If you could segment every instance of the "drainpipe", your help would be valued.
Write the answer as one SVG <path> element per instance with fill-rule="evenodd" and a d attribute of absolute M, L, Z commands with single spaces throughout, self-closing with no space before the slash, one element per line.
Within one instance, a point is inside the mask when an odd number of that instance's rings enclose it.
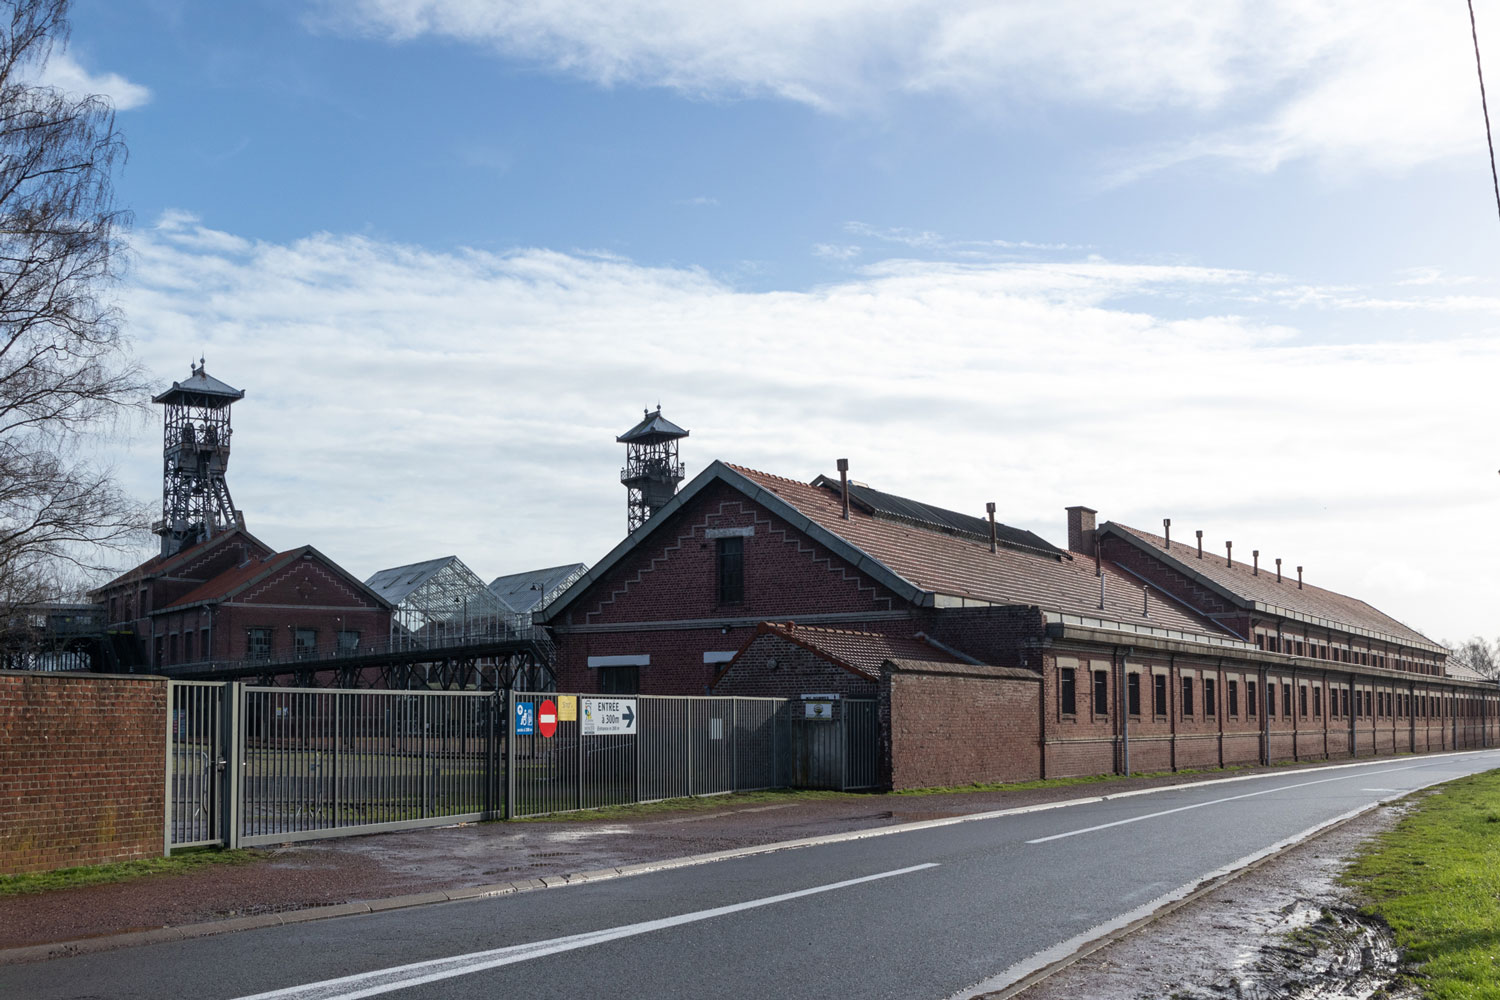
<path fill-rule="evenodd" d="M 1266 667 L 1263 663 L 1258 669 L 1259 688 L 1258 692 L 1261 736 L 1261 766 L 1269 766 L 1270 762 L 1269 729 L 1270 720 L 1267 671 Z"/>
<path fill-rule="evenodd" d="M 1122 649 L 1116 646 L 1115 653 L 1119 666 L 1120 688 L 1120 712 L 1122 720 L 1122 754 L 1123 776 L 1129 777 L 1131 773 L 1130 761 L 1128 669 L 1127 660 L 1131 651 L 1129 647 Z"/>

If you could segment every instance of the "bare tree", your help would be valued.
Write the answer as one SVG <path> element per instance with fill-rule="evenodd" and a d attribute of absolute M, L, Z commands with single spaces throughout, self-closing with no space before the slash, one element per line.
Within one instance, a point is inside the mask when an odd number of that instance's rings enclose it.
<path fill-rule="evenodd" d="M 1450 648 L 1448 662 L 1474 671 L 1486 677 L 1500 677 L 1500 639 L 1493 644 L 1478 636 L 1474 636 L 1464 642 L 1456 644 L 1443 643 Z"/>
<path fill-rule="evenodd" d="M 145 511 L 116 486 L 110 475 L 83 458 L 83 443 L 141 400 L 144 384 L 124 345 L 119 316 L 107 298 L 122 256 L 121 234 L 130 220 L 114 203 L 112 176 L 126 152 L 107 98 L 74 95 L 34 82 L 54 47 L 66 41 L 68 0 L 0 0 L 0 613 L 56 589 L 56 581 L 69 570 L 99 570 L 111 551 L 139 539 Z"/>

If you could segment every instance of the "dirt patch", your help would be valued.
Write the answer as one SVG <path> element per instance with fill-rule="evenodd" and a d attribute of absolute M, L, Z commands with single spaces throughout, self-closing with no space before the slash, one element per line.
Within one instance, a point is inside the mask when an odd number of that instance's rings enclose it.
<path fill-rule="evenodd" d="M 1017 996 L 1019 1000 L 1075 1000 L 1080 997 L 1161 1000 L 1414 1000 L 1421 996 L 1404 971 L 1388 927 L 1360 916 L 1357 901 L 1335 881 L 1346 860 L 1364 839 L 1393 825 L 1405 808 L 1397 803 L 1376 810 L 1316 840 L 1287 851 L 1224 886 L 1084 958 Z"/>

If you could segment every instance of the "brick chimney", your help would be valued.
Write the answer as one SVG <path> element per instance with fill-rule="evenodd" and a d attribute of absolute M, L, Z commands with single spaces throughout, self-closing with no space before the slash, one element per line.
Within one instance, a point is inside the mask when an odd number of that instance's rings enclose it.
<path fill-rule="evenodd" d="M 1082 506 L 1072 506 L 1066 508 L 1068 515 L 1068 547 L 1070 551 L 1087 554 L 1092 554 L 1094 550 L 1096 521 L 1095 516 L 1098 511 Z"/>

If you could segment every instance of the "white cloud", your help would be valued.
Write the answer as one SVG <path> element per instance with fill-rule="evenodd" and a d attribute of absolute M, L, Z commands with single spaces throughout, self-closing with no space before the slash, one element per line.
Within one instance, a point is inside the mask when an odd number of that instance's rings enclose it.
<path fill-rule="evenodd" d="M 68 51 L 54 51 L 37 76 L 37 83 L 55 87 L 74 96 L 102 95 L 108 98 L 117 110 L 130 110 L 147 104 L 151 98 L 151 92 L 147 87 L 130 81 L 115 73 L 91 74 Z"/>
<path fill-rule="evenodd" d="M 206 353 L 210 373 L 248 391 L 237 411 L 231 486 L 254 531 L 279 547 L 312 542 L 357 573 L 455 552 L 483 576 L 575 560 L 595 562 L 624 532 L 617 435 L 656 402 L 693 433 L 682 454 L 693 474 L 717 457 L 807 479 L 849 455 L 861 480 L 960 510 L 999 500 L 1002 519 L 1060 538 L 1064 504 L 1089 503 L 1108 517 L 1149 527 L 1162 518 L 1309 567 L 1309 580 L 1348 591 L 1443 635 L 1496 632 L 1481 568 L 1500 559 L 1500 540 L 1477 526 L 1497 487 L 1490 429 L 1500 423 L 1500 399 L 1489 384 L 1500 365 L 1500 339 L 1467 336 L 1466 315 L 1431 310 L 1437 331 L 1379 343 L 1317 344 L 1317 324 L 1348 313 L 1340 299 L 1306 298 L 1291 329 L 1275 293 L 1297 286 L 1286 278 L 1228 269 L 1124 264 L 1101 260 L 1002 262 L 885 261 L 810 291 L 743 292 L 700 270 L 645 266 L 615 257 L 526 250 L 442 253 L 354 236 L 319 234 L 286 245 L 245 240 L 180 213 L 135 233 L 136 264 L 123 300 L 139 353 L 163 382 L 186 375 L 184 359 Z M 143 498 L 157 491 L 159 435 L 143 429 L 119 463 Z M 1374 549 L 1395 571 L 1369 574 Z M 1467 558 L 1452 564 L 1442 554 L 1462 542 Z"/>
<path fill-rule="evenodd" d="M 1058 104 L 1136 114 L 1170 111 L 1183 138 L 1125 156 L 1111 171 L 1116 182 L 1196 158 L 1221 158 L 1264 171 L 1303 157 L 1344 167 L 1397 170 L 1480 148 L 1482 127 L 1465 7 L 1398 0 L 1219 0 L 1009 0 L 795 0 L 620 0 L 606 4 L 577 0 L 314 0 L 318 23 L 400 41 L 430 35 L 460 39 L 600 83 L 663 86 L 695 95 L 773 95 L 837 112 L 871 108 L 897 94 L 941 94 L 990 110 Z M 1500 32 L 1500 3 L 1480 1 L 1481 20 Z"/>

